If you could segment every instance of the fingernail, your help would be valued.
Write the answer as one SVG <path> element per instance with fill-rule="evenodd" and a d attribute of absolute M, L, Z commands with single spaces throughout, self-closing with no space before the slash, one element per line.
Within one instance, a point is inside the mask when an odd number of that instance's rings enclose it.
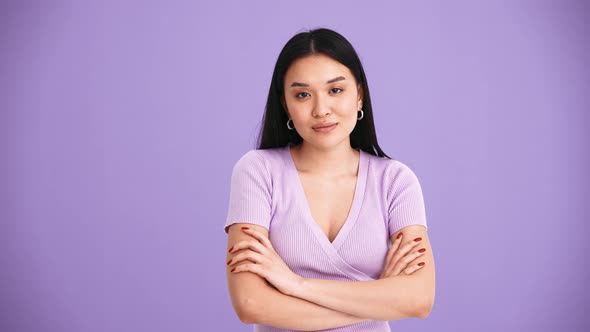
<path fill-rule="evenodd" d="M 236 268 L 234 268 L 229 272 L 234 272 Z"/>
<path fill-rule="evenodd" d="M 243 227 L 240 229 L 244 230 L 248 230 L 250 228 L 248 227 Z"/>
<path fill-rule="evenodd" d="M 234 246 L 233 246 L 227 251 L 230 252 L 233 250 Z"/>
<path fill-rule="evenodd" d="M 423 266 L 426 264 L 424 262 L 420 262 L 419 264 L 418 262 L 418 266 Z"/>
<path fill-rule="evenodd" d="M 232 259 L 230 259 L 227 263 L 228 266 L 232 261 Z"/>
<path fill-rule="evenodd" d="M 426 250 L 427 249 L 423 248 L 417 251 L 420 253 L 422 253 L 426 251 Z"/>
<path fill-rule="evenodd" d="M 420 237 L 416 238 L 415 237 L 414 241 L 417 242 L 421 241 L 423 239 Z"/>
<path fill-rule="evenodd" d="M 398 239 L 402 236 L 402 234 L 404 233 L 399 233 L 397 237 L 395 238 Z"/>

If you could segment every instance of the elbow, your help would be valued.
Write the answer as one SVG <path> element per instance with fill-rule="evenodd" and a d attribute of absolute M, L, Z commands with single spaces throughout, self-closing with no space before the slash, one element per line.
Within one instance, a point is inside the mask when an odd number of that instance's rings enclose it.
<path fill-rule="evenodd" d="M 260 277 L 248 274 L 241 276 L 241 279 L 234 280 L 230 283 L 229 287 L 231 302 L 234 310 L 241 322 L 248 324 L 259 324 L 261 318 L 265 316 L 260 314 L 265 310 L 265 296 L 268 295 L 268 287 Z"/>
<path fill-rule="evenodd" d="M 245 297 L 237 300 L 234 304 L 234 308 L 238 317 L 240 321 L 246 324 L 253 324 L 257 322 L 257 317 L 254 303 L 253 299 L 249 297 Z"/>
<path fill-rule="evenodd" d="M 415 317 L 423 319 L 427 318 L 430 314 L 432 310 L 434 302 L 434 298 L 432 297 L 424 301 L 419 305 L 415 314 Z"/>
<path fill-rule="evenodd" d="M 427 307 L 425 306 L 419 310 L 415 316 L 417 318 L 425 319 L 426 318 L 430 315 L 431 309 L 433 307 Z"/>

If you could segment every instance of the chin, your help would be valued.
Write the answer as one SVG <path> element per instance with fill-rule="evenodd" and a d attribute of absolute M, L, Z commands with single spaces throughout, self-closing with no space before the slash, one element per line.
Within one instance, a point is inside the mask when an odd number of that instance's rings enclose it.
<path fill-rule="evenodd" d="M 312 140 L 307 140 L 304 138 L 305 143 L 320 149 L 326 150 L 334 148 L 338 146 L 348 139 L 348 137 L 327 137 L 323 138 L 315 138 Z"/>

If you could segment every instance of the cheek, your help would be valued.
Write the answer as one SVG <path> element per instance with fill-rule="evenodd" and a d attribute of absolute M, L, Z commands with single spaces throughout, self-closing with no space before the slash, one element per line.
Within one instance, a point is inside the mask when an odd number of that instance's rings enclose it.
<path fill-rule="evenodd" d="M 307 117 L 307 115 L 311 113 L 311 109 L 303 103 L 298 103 L 293 105 L 289 105 L 289 111 L 292 118 L 297 119 L 303 119 Z"/>
<path fill-rule="evenodd" d="M 344 116 L 354 114 L 354 116 L 356 116 L 357 108 L 357 103 L 355 98 L 353 97 L 348 97 L 346 98 L 341 98 L 337 100 L 335 105 L 343 117 Z"/>
<path fill-rule="evenodd" d="M 293 97 L 287 97 L 285 101 L 287 107 L 291 113 L 301 112 L 309 108 L 308 103 L 303 102 L 299 100 L 297 100 Z"/>

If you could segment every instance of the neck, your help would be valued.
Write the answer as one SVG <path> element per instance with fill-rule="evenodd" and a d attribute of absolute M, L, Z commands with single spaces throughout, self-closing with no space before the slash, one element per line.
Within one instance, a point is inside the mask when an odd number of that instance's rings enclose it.
<path fill-rule="evenodd" d="M 345 141 L 337 146 L 328 149 L 324 149 L 313 146 L 304 142 L 293 148 L 298 171 L 320 175 L 333 176 L 337 176 L 353 174 L 356 175 L 357 173 L 359 158 L 359 151 L 357 151 L 350 146 L 350 143 Z"/>

